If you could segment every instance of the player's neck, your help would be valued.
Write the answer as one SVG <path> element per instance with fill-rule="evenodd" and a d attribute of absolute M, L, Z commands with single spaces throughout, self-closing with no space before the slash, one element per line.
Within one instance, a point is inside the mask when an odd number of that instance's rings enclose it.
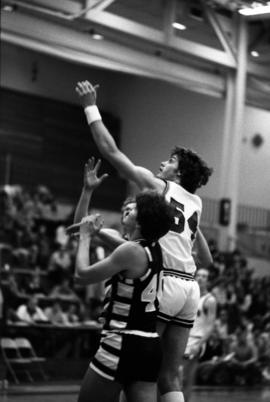
<path fill-rule="evenodd" d="M 138 240 L 143 238 L 143 236 L 142 236 L 140 231 L 139 228 L 135 228 L 134 231 L 133 230 L 130 234 L 129 232 L 129 240 L 133 241 Z"/>

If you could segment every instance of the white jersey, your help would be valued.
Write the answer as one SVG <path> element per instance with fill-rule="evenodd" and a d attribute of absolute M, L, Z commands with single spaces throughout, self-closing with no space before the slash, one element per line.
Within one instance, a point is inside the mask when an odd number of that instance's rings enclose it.
<path fill-rule="evenodd" d="M 198 337 L 202 338 L 206 333 L 207 332 L 209 327 L 209 323 L 207 319 L 208 312 L 206 307 L 205 304 L 206 300 L 213 297 L 213 295 L 209 292 L 204 295 L 200 297 L 197 313 L 197 315 L 192 328 L 189 335 L 191 337 Z"/>
<path fill-rule="evenodd" d="M 212 294 L 208 292 L 204 295 L 200 297 L 197 313 L 193 326 L 190 331 L 185 353 L 186 356 L 189 356 L 189 358 L 195 357 L 201 355 L 202 351 L 203 351 L 201 343 L 201 339 L 206 335 L 209 329 L 208 312 L 205 302 L 210 298 L 214 298 Z"/>
<path fill-rule="evenodd" d="M 192 254 L 192 248 L 195 237 L 196 230 L 199 223 L 202 209 L 202 202 L 199 196 L 188 192 L 182 187 L 180 185 L 170 181 L 166 181 L 166 187 L 164 193 L 166 199 L 175 209 L 175 221 L 174 225 L 168 233 L 159 240 L 162 248 L 163 256 L 164 269 L 179 271 L 189 274 L 194 274 L 196 269 L 195 263 Z"/>

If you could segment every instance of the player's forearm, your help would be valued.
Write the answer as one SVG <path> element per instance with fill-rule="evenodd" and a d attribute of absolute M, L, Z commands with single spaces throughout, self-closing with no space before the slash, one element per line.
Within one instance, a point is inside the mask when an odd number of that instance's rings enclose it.
<path fill-rule="evenodd" d="M 90 203 L 92 196 L 93 191 L 92 190 L 88 190 L 83 188 L 80 198 L 75 211 L 73 223 L 75 224 L 81 222 L 82 218 L 88 215 L 88 211 Z"/>
<path fill-rule="evenodd" d="M 103 157 L 109 160 L 111 160 L 114 156 L 116 154 L 120 151 L 119 150 L 112 136 L 101 120 L 98 120 L 93 122 L 90 126 L 91 131 L 95 142 L 99 150 Z"/>
<path fill-rule="evenodd" d="M 77 278 L 83 279 L 83 276 L 88 272 L 90 263 L 89 256 L 89 252 L 91 239 L 90 236 L 84 236 L 80 235 L 78 249 L 76 257 L 75 270 L 75 279 L 79 279 Z"/>

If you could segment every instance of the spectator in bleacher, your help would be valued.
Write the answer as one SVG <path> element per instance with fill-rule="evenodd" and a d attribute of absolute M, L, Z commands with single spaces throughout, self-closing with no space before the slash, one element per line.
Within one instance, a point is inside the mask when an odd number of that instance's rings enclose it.
<path fill-rule="evenodd" d="M 247 329 L 243 324 L 237 328 L 235 335 L 235 340 L 232 341 L 229 348 L 229 353 L 227 357 L 222 364 L 228 367 L 233 378 L 235 383 L 239 385 L 254 385 L 258 383 L 261 379 L 261 375 L 258 364 L 258 351 L 253 341 L 248 341 L 248 334 Z"/>
<path fill-rule="evenodd" d="M 60 284 L 55 286 L 52 290 L 49 295 L 52 298 L 56 298 L 64 300 L 78 302 L 79 300 L 79 298 L 70 285 L 70 281 L 68 278 L 64 278 Z"/>
<path fill-rule="evenodd" d="M 64 315 L 66 319 L 67 325 L 75 325 L 79 323 L 79 316 L 77 312 L 78 308 L 78 307 L 76 304 L 72 303 L 70 304 L 69 304 L 66 310 L 65 312 L 64 310 Z"/>
<path fill-rule="evenodd" d="M 263 379 L 268 383 L 270 383 L 270 322 L 264 326 L 263 330 L 258 333 L 258 336 L 254 336 L 258 350 L 258 360 L 262 371 Z"/>
<path fill-rule="evenodd" d="M 2 335 L 2 331 L 4 327 L 5 323 L 4 308 L 4 296 L 2 291 L 1 284 L 0 285 L 0 338 Z"/>
<path fill-rule="evenodd" d="M 224 347 L 226 350 L 227 341 L 228 343 L 229 332 L 228 313 L 226 309 L 224 308 L 222 308 L 219 312 L 218 317 L 215 322 L 215 328 L 218 338 L 222 341 L 223 345 L 223 349 Z"/>
<path fill-rule="evenodd" d="M 36 203 L 38 212 L 41 219 L 50 220 L 55 218 L 57 211 L 57 206 L 54 198 L 51 192 L 46 186 L 41 186 L 41 185 L 37 187 L 36 192 L 37 197 L 36 198 Z"/>
<path fill-rule="evenodd" d="M 205 350 L 203 355 L 200 360 L 201 361 L 208 361 L 213 359 L 215 360 L 220 358 L 225 354 L 224 343 L 219 334 L 216 328 L 214 328 L 207 342 Z"/>
<path fill-rule="evenodd" d="M 40 297 L 45 296 L 46 293 L 45 288 L 42 282 L 42 278 L 41 274 L 40 269 L 38 266 L 33 273 L 30 282 L 29 280 L 26 286 L 26 292 L 29 294 L 34 294 Z"/>
<path fill-rule="evenodd" d="M 11 309 L 15 311 L 15 310 L 22 299 L 25 299 L 26 295 L 25 289 L 22 289 L 19 285 L 16 277 L 15 274 L 10 271 L 10 267 L 8 265 L 6 268 L 6 279 L 1 279 L 2 285 L 2 289 L 5 301 L 5 308 L 7 308 Z"/>
<path fill-rule="evenodd" d="M 45 308 L 44 312 L 46 316 L 50 323 L 51 323 L 54 325 L 67 325 L 67 320 L 61 305 L 60 301 L 56 299 L 52 304 L 52 305 Z"/>
<path fill-rule="evenodd" d="M 219 308 L 226 307 L 227 303 L 227 288 L 224 279 L 221 278 L 214 288 L 212 289 L 212 293 L 215 297 L 217 301 L 218 305 Z"/>
<path fill-rule="evenodd" d="M 55 243 L 59 246 L 67 247 L 69 242 L 69 237 L 66 232 L 65 227 L 65 226 L 61 224 L 57 226 L 55 232 Z"/>
<path fill-rule="evenodd" d="M 52 283 L 60 283 L 63 278 L 72 276 L 71 275 L 71 265 L 72 263 L 70 255 L 66 247 L 67 246 L 59 245 L 56 251 L 54 251 L 50 258 L 49 262 L 48 271 L 49 277 Z"/>
<path fill-rule="evenodd" d="M 46 225 L 42 224 L 39 224 L 37 228 L 37 240 L 36 244 L 38 245 L 39 251 L 39 264 L 41 268 L 47 269 L 48 262 L 51 254 L 51 244 L 52 240 L 49 235 L 47 229 Z"/>
<path fill-rule="evenodd" d="M 34 268 L 38 266 L 39 264 L 39 255 L 40 253 L 38 244 L 35 242 L 30 246 L 29 250 L 28 263 L 29 268 Z"/>
<path fill-rule="evenodd" d="M 19 306 L 16 312 L 17 318 L 21 321 L 28 324 L 31 324 L 43 322 L 48 322 L 48 320 L 45 314 L 42 309 L 38 306 L 38 298 L 34 295 L 29 298 L 29 299 L 26 304 L 23 304 Z"/>
<path fill-rule="evenodd" d="M 239 305 L 238 294 L 235 287 L 235 285 L 232 281 L 232 283 L 228 283 L 227 288 L 227 300 L 226 307 L 228 318 L 228 333 L 230 333 L 234 332 L 237 326 L 239 325 L 241 312 L 240 311 Z"/>

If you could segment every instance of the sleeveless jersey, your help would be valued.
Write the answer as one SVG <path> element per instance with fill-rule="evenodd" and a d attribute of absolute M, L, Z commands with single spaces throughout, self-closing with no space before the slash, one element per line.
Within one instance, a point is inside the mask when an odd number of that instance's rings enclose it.
<path fill-rule="evenodd" d="M 106 293 L 104 303 L 104 311 L 102 315 L 104 321 L 104 325 L 103 329 L 116 332 L 131 332 L 135 330 L 152 333 L 156 332 L 156 319 L 158 304 L 158 294 L 160 290 L 160 281 L 162 273 L 162 253 L 159 243 L 150 243 L 140 239 L 138 242 L 144 249 L 146 253 L 148 261 L 148 268 L 146 272 L 142 277 L 134 279 L 126 278 L 120 274 L 113 276 L 106 284 Z"/>
<path fill-rule="evenodd" d="M 207 320 L 206 320 L 208 312 L 205 306 L 205 304 L 206 300 L 213 296 L 212 294 L 208 292 L 200 298 L 197 313 L 196 320 L 195 318 L 194 324 L 190 331 L 190 337 L 202 337 L 205 335 L 205 331 L 208 330 Z"/>
<path fill-rule="evenodd" d="M 189 274 L 194 274 L 196 269 L 195 263 L 192 256 L 192 248 L 195 237 L 195 235 L 200 219 L 202 207 L 202 203 L 200 197 L 189 192 L 179 185 L 170 181 L 166 181 L 166 186 L 164 191 L 164 195 L 167 201 L 174 207 L 175 213 L 175 223 L 169 232 L 163 237 L 159 241 L 162 249 L 164 269 L 164 272 L 170 273 L 170 271 L 180 271 Z"/>

